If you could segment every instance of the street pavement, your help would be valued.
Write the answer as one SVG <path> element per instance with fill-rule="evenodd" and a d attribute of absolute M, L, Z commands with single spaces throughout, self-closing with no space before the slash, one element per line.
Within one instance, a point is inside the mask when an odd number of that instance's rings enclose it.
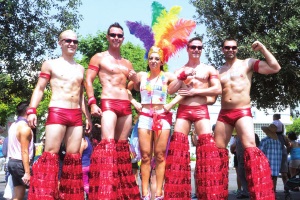
<path fill-rule="evenodd" d="M 237 189 L 236 178 L 236 174 L 234 169 L 229 169 L 229 196 L 228 200 L 235 200 L 236 198 L 234 193 Z M 285 200 L 284 188 L 283 185 L 282 181 L 280 177 L 278 177 L 277 184 L 277 194 L 276 192 L 277 199 L 281 200 Z M 2 174 L 0 174 L 0 200 L 5 200 L 3 197 L 4 190 L 5 188 L 5 184 L 4 175 Z M 300 192 L 290 192 L 291 196 L 291 199 L 296 200 L 300 200 Z M 194 193 L 195 189 L 193 184 L 192 187 L 192 193 Z M 193 177 L 193 168 L 192 171 L 192 183 L 194 182 Z M 24 198 L 25 200 L 28 198 Z"/>

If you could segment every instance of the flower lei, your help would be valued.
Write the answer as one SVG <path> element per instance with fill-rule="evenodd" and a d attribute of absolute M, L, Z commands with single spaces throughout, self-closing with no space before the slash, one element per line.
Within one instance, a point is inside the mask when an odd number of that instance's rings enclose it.
<path fill-rule="evenodd" d="M 162 90 L 161 97 L 159 99 L 162 103 L 166 97 L 167 88 L 167 84 L 165 75 L 163 71 L 162 70 L 157 78 L 156 83 L 158 79 L 161 79 L 162 81 L 163 87 L 162 85 Z M 148 72 L 146 84 L 146 88 L 148 96 L 151 96 L 154 90 L 155 83 L 153 86 L 150 83 L 150 72 Z"/>

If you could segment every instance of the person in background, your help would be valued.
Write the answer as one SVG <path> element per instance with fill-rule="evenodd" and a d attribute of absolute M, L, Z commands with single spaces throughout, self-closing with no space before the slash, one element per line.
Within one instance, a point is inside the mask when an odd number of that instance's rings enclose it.
<path fill-rule="evenodd" d="M 86 194 L 86 199 L 88 199 L 89 189 L 89 175 L 90 159 L 93 149 L 92 143 L 91 142 L 88 137 L 84 134 L 83 135 L 83 136 L 80 149 L 80 153 L 82 160 L 82 161 L 83 181 L 85 194 Z"/>
<path fill-rule="evenodd" d="M 34 146 L 33 139 L 33 133 L 31 129 L 28 124 L 26 111 L 28 110 L 29 102 L 24 101 L 17 105 L 17 114 L 18 118 L 10 127 L 8 133 L 8 157 L 10 158 L 8 162 L 8 170 L 12 177 L 14 188 L 13 200 L 23 200 L 25 194 L 25 190 L 29 187 L 31 179 L 30 170 L 30 164 L 34 156 L 34 152 L 33 150 Z"/>
<path fill-rule="evenodd" d="M 4 137 L 0 137 L 0 174 L 4 174 L 4 169 L 6 157 L 4 155 L 2 151 L 3 148 L 3 144 L 5 139 Z"/>
<path fill-rule="evenodd" d="M 281 117 L 281 115 L 279 114 L 274 114 L 273 116 L 273 120 L 272 124 L 273 124 L 277 127 L 277 131 L 276 133 L 280 142 L 282 146 L 282 155 L 280 171 L 283 184 L 287 184 L 286 183 L 288 179 L 288 160 L 287 162 L 288 155 L 288 151 L 290 148 L 290 144 L 287 137 L 284 134 L 284 126 L 282 122 L 280 121 Z"/>
<path fill-rule="evenodd" d="M 280 142 L 276 133 L 277 128 L 274 124 L 270 124 L 272 125 L 260 127 L 267 136 L 261 140 L 259 148 L 260 148 L 262 152 L 266 155 L 267 159 L 268 159 L 271 170 L 272 174 L 271 172 L 273 183 L 273 189 L 275 194 L 276 192 L 277 178 L 279 175 L 280 168 L 281 164 L 282 154 L 282 147 Z"/>
<path fill-rule="evenodd" d="M 300 143 L 295 140 L 297 140 L 297 136 L 295 132 L 291 132 L 289 133 L 288 134 L 288 139 L 289 139 L 291 144 L 290 153 L 291 159 L 289 165 L 291 177 L 292 177 L 297 174 L 298 171 L 299 173 L 300 165 Z"/>

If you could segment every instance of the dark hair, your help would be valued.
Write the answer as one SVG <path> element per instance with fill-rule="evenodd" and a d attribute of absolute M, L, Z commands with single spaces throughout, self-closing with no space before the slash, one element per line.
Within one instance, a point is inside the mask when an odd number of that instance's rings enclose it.
<path fill-rule="evenodd" d="M 237 40 L 231 37 L 229 37 L 225 39 L 222 41 L 221 47 L 223 48 L 226 41 L 235 41 L 238 47 L 238 43 Z"/>
<path fill-rule="evenodd" d="M 296 140 L 297 140 L 297 136 L 295 132 L 291 131 L 293 132 L 289 132 L 288 134 L 288 138 L 293 141 Z"/>
<path fill-rule="evenodd" d="M 120 28 L 123 32 L 123 29 L 121 25 L 117 22 L 116 22 L 112 24 L 111 24 L 108 29 L 107 32 L 108 35 L 110 33 L 110 29 L 114 27 L 116 28 Z"/>
<path fill-rule="evenodd" d="M 22 101 L 24 102 L 20 102 L 17 106 L 17 110 L 16 111 L 18 116 L 24 116 L 29 105 L 29 102 L 27 101 Z"/>
<path fill-rule="evenodd" d="M 281 119 L 281 115 L 279 114 L 274 114 L 273 117 L 276 121 L 277 120 Z"/>
<path fill-rule="evenodd" d="M 196 40 L 201 41 L 202 43 L 202 39 L 199 37 L 195 37 L 191 38 L 188 42 L 188 45 L 192 42 Z"/>

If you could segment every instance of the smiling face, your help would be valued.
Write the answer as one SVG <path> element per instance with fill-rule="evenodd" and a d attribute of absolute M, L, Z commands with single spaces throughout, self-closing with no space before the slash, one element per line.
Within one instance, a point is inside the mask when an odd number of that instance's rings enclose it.
<path fill-rule="evenodd" d="M 238 51 L 237 42 L 233 40 L 226 40 L 223 45 L 222 50 L 223 54 L 224 52 L 225 60 L 231 60 L 236 58 L 236 55 Z"/>
<path fill-rule="evenodd" d="M 150 54 L 148 58 L 148 64 L 150 68 L 151 72 L 153 70 L 160 70 L 161 66 L 162 66 L 162 62 L 160 58 L 160 55 L 158 53 L 154 52 Z"/>
<path fill-rule="evenodd" d="M 78 45 L 78 41 L 76 33 L 70 30 L 68 30 L 63 32 L 62 32 L 59 37 L 59 44 L 61 47 L 63 54 L 75 55 Z"/>
<path fill-rule="evenodd" d="M 203 46 L 202 41 L 198 40 L 194 40 L 188 44 L 187 49 L 188 54 L 190 58 L 195 58 L 200 59 L 202 52 Z"/>
<path fill-rule="evenodd" d="M 108 39 L 109 44 L 111 47 L 120 48 L 121 45 L 124 39 L 124 34 L 122 29 L 120 28 L 115 27 L 111 27 L 108 34 L 107 35 L 107 41 Z"/>

